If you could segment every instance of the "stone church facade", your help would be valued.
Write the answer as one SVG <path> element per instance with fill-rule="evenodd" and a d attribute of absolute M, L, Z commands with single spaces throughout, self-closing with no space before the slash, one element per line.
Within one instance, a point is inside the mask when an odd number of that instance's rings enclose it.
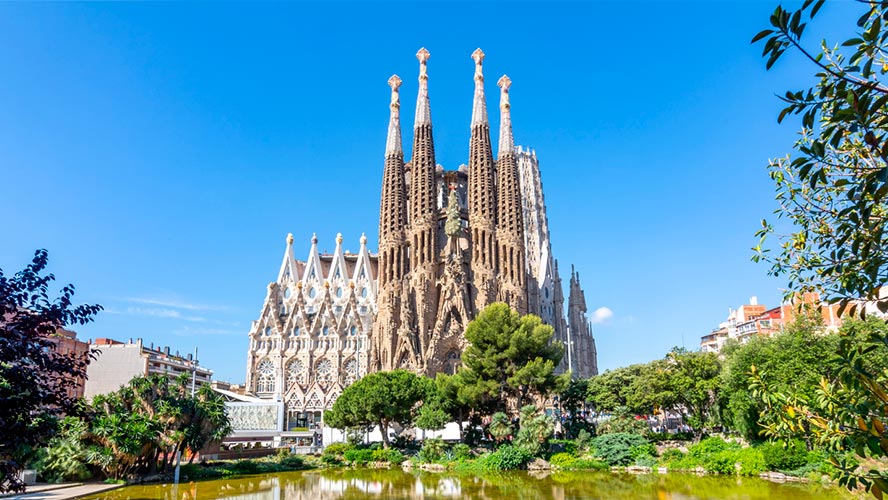
<path fill-rule="evenodd" d="M 555 328 L 555 340 L 571 348 L 571 367 L 579 378 L 597 374 L 596 350 L 577 273 L 571 275 L 568 320 L 564 317 L 564 298 L 557 260 L 553 259 L 539 167 L 535 152 L 513 145 L 509 92 L 511 82 L 506 75 L 498 80 L 500 116 L 498 149 L 493 149 L 485 95 L 482 51 L 474 51 L 474 91 L 468 164 L 448 171 L 436 163 L 428 82 L 428 51 L 421 49 L 417 54 L 420 65 L 411 160 L 406 162 L 401 139 L 399 77 L 391 77 L 390 117 L 385 151 L 380 205 L 378 254 L 371 254 L 362 235 L 358 253 L 345 252 L 339 234 L 333 254 L 320 254 L 313 236 L 307 259 L 298 261 L 293 252 L 293 235 L 289 235 L 277 280 L 270 284 L 258 319 L 251 325 L 247 369 L 247 389 L 260 397 L 284 402 L 290 427 L 319 421 L 321 411 L 330 407 L 344 387 L 368 372 L 403 368 L 430 375 L 455 372 L 466 344 L 464 329 L 483 307 L 495 301 L 506 302 L 521 313 L 535 313 Z M 559 369 L 567 370 L 567 354 Z"/>

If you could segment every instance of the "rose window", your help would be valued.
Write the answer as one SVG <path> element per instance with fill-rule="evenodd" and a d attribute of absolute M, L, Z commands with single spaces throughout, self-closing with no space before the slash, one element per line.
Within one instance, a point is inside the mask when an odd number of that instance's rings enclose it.
<path fill-rule="evenodd" d="M 332 379 L 333 365 L 331 361 L 325 359 L 320 361 L 316 366 L 316 373 L 317 381 L 321 384 L 325 384 L 329 383 Z"/>

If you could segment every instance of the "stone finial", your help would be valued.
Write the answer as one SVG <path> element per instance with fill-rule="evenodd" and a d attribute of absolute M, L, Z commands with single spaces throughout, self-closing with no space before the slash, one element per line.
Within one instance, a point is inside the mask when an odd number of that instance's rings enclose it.
<path fill-rule="evenodd" d="M 337 233 L 336 240 L 337 246 L 341 245 L 343 241 L 343 237 L 341 233 Z"/>
<path fill-rule="evenodd" d="M 427 62 L 430 57 L 430 52 L 426 48 L 422 47 L 417 53 L 416 56 L 420 63 L 421 68 L 425 66 Z M 424 70 L 421 69 L 421 77 L 423 73 L 424 75 Z"/>
<path fill-rule="evenodd" d="M 484 59 L 485 55 L 481 49 L 477 48 L 472 54 L 471 56 L 475 63 L 475 74 L 474 78 L 477 80 L 479 79 L 483 80 L 482 64 Z"/>
<path fill-rule="evenodd" d="M 420 63 L 419 84 L 419 88 L 415 120 L 415 127 L 422 125 L 431 124 L 430 111 L 430 107 L 428 95 L 428 85 L 427 62 L 430 57 L 429 51 L 422 47 L 417 53 L 416 56 Z"/>
<path fill-rule="evenodd" d="M 311 240 L 312 245 L 317 245 L 318 241 L 318 239 L 316 233 L 313 233 Z"/>
<path fill-rule="evenodd" d="M 292 233 L 288 233 L 286 240 L 286 241 L 288 245 L 292 245 L 294 241 L 294 237 Z"/>
<path fill-rule="evenodd" d="M 514 143 L 510 112 L 509 91 L 512 81 L 507 75 L 503 75 L 497 83 L 501 90 L 500 99 L 501 121 L 500 126 L 499 149 L 500 156 L 511 153 L 514 148 Z"/>
<path fill-rule="evenodd" d="M 360 244 L 362 247 L 366 246 L 367 240 L 367 238 L 364 233 L 362 233 L 360 239 Z"/>

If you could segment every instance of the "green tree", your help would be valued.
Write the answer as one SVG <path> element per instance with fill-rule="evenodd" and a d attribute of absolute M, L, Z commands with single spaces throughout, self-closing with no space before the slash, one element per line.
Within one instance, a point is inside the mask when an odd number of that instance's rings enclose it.
<path fill-rule="evenodd" d="M 119 478 L 131 472 L 152 472 L 172 466 L 177 452 L 190 451 L 192 457 L 204 447 L 225 437 L 230 431 L 230 424 L 224 408 L 224 399 L 208 386 L 203 386 L 191 397 L 187 374 L 172 380 L 162 375 L 151 375 L 146 377 L 136 377 L 126 386 L 115 392 L 94 397 L 87 412 L 89 431 L 84 438 L 88 447 L 88 461 L 99 467 L 110 477 Z"/>
<path fill-rule="evenodd" d="M 695 430 L 695 441 L 699 441 L 705 426 L 717 420 L 717 408 L 718 392 L 720 384 L 720 364 L 717 354 L 709 352 L 690 352 L 676 347 L 666 358 L 670 365 L 665 374 L 669 388 L 669 392 L 673 409 L 678 409 L 685 414 L 687 423 Z"/>
<path fill-rule="evenodd" d="M 833 335 L 838 345 L 825 353 L 837 353 L 826 357 L 824 373 L 817 385 L 810 389 L 800 385 L 784 387 L 775 381 L 775 376 L 766 369 L 753 365 L 750 370 L 750 388 L 753 396 L 761 401 L 764 407 L 760 416 L 764 434 L 773 438 L 788 440 L 801 438 L 818 447 L 832 452 L 830 460 L 836 468 L 840 483 L 852 490 L 860 484 L 880 500 L 888 489 L 888 472 L 873 469 L 866 472 L 857 471 L 857 460 L 850 461 L 843 458 L 850 452 L 859 458 L 879 458 L 888 456 L 888 340 L 888 326 L 881 320 L 871 318 L 866 321 L 851 321 L 844 325 L 840 335 Z"/>
<path fill-rule="evenodd" d="M 38 448 L 45 445 L 55 432 L 58 417 L 73 410 L 75 401 L 68 393 L 84 375 L 90 354 L 81 355 L 55 351 L 53 337 L 60 328 L 71 325 L 89 323 L 102 308 L 97 305 L 73 305 L 74 286 L 70 285 L 63 287 L 59 296 L 52 300 L 49 295 L 49 287 L 56 278 L 51 274 L 42 275 L 48 263 L 48 253 L 38 249 L 30 265 L 10 278 L 0 270 L 0 378 L 0 481 L 0 493 L 24 491 L 24 485 L 19 479 L 19 474 Z"/>
<path fill-rule="evenodd" d="M 588 384 L 587 396 L 590 403 L 598 412 L 612 412 L 621 407 L 634 410 L 635 399 L 630 396 L 630 387 L 640 376 L 646 370 L 647 366 L 642 364 L 635 364 L 628 366 L 606 371 L 589 379 Z"/>
<path fill-rule="evenodd" d="M 544 446 L 552 435 L 554 430 L 555 424 L 553 419 L 542 412 L 535 405 L 526 405 L 520 409 L 520 418 L 519 429 L 513 444 L 517 447 L 521 448 L 533 456 L 537 456 L 544 450 Z"/>
<path fill-rule="evenodd" d="M 406 370 L 396 370 L 389 372 L 378 372 L 367 375 L 345 389 L 334 404 L 332 409 L 326 412 L 324 416 L 325 423 L 333 428 L 367 427 L 378 425 L 383 437 L 384 447 L 388 448 L 390 444 L 388 433 L 390 426 L 395 423 L 405 427 L 412 426 L 420 404 L 426 396 L 426 384 L 423 379 Z"/>
<path fill-rule="evenodd" d="M 492 415 L 491 420 L 488 426 L 488 431 L 497 443 L 499 443 L 505 440 L 514 433 L 509 416 L 502 412 L 497 412 Z"/>
<path fill-rule="evenodd" d="M 860 0 L 862 12 L 853 36 L 835 46 L 824 39 L 818 50 L 807 47 L 802 38 L 809 24 L 825 2 L 805 0 L 800 9 L 793 11 L 778 6 L 770 18 L 771 26 L 754 37 L 753 42 L 763 41 L 768 69 L 791 50 L 807 58 L 816 72 L 814 85 L 800 91 L 789 91 L 781 98 L 786 105 L 777 118 L 781 122 L 789 115 L 801 115 L 802 134 L 795 144 L 796 156 L 771 160 L 768 170 L 776 185 L 778 206 L 775 215 L 792 223 L 794 229 L 778 239 L 778 251 L 771 254 L 766 241 L 776 229 L 764 219 L 754 259 L 771 263 L 770 274 L 788 276 L 788 295 L 801 291 L 818 290 L 831 302 L 851 303 L 861 297 L 877 300 L 879 290 L 888 280 L 888 238 L 885 231 L 888 215 L 888 89 L 882 80 L 888 71 L 886 44 L 888 38 L 888 2 Z M 881 311 L 888 309 L 888 298 L 879 301 Z"/>
<path fill-rule="evenodd" d="M 725 360 L 721 378 L 720 404 L 724 423 L 747 438 L 753 440 L 761 440 L 759 419 L 765 404 L 760 400 L 749 396 L 749 374 L 753 366 L 768 373 L 775 390 L 802 392 L 808 397 L 813 396 L 821 378 L 830 374 L 830 357 L 824 353 L 833 353 L 838 345 L 837 335 L 822 335 L 822 321 L 819 316 L 802 314 L 794 321 L 785 325 L 783 331 L 768 337 L 753 337 L 744 344 L 730 344 L 724 349 Z"/>
<path fill-rule="evenodd" d="M 469 345 L 462 357 L 464 364 L 456 376 L 459 387 L 458 400 L 487 412 L 507 409 L 507 401 L 512 400 L 520 407 L 529 400 L 543 400 L 551 393 L 563 390 L 569 380 L 569 374 L 557 376 L 554 371 L 562 356 L 563 347 L 551 341 L 554 331 L 551 326 L 544 325 L 539 317 L 532 315 L 521 316 L 504 303 L 494 303 L 484 309 L 467 327 L 466 335 Z"/>

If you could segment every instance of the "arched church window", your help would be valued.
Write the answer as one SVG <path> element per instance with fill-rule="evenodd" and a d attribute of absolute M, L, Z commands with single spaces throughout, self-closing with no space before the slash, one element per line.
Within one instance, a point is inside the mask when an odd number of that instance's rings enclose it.
<path fill-rule="evenodd" d="M 367 287 L 363 287 L 361 291 L 361 294 L 362 298 L 366 298 L 368 295 L 369 291 Z"/>
<path fill-rule="evenodd" d="M 266 336 L 270 336 L 272 333 L 272 328 L 270 327 L 266 327 L 264 333 Z"/>
<path fill-rule="evenodd" d="M 329 328 L 325 326 L 322 330 L 322 334 L 325 336 L 327 336 L 329 332 Z"/>
<path fill-rule="evenodd" d="M 275 388 L 275 382 L 274 365 L 270 360 L 266 359 L 261 361 L 257 367 L 257 373 L 258 373 L 256 390 L 260 393 L 266 393 L 273 392 Z"/>
<path fill-rule="evenodd" d="M 343 289 L 342 287 L 338 287 L 336 291 L 336 294 L 337 298 L 341 298 L 343 294 Z"/>
<path fill-rule="evenodd" d="M 452 375 L 456 373 L 461 364 L 460 353 L 454 349 L 447 354 L 444 369 L 445 373 Z"/>
<path fill-rule="evenodd" d="M 353 325 L 350 329 L 350 334 L 351 336 L 355 336 L 357 331 L 356 327 L 354 326 Z"/>
<path fill-rule="evenodd" d="M 320 385 L 325 385 L 332 381 L 333 370 L 333 366 L 332 362 L 326 359 L 322 359 L 324 360 L 319 361 L 315 369 L 316 375 L 316 379 Z"/>
<path fill-rule="evenodd" d="M 350 384 L 354 382 L 357 378 L 358 365 L 356 359 L 352 358 L 345 363 L 344 372 L 345 370 L 345 384 Z"/>
<path fill-rule="evenodd" d="M 299 336 L 300 332 L 300 328 L 297 326 L 293 328 L 292 333 L 293 336 Z"/>
<path fill-rule="evenodd" d="M 286 287 L 284 293 L 284 297 L 286 298 L 290 298 L 291 294 L 291 291 L 289 287 Z"/>
<path fill-rule="evenodd" d="M 303 362 L 298 359 L 290 361 L 287 365 L 288 386 L 291 387 L 296 384 L 304 383 L 305 368 Z"/>
<path fill-rule="evenodd" d="M 316 288 L 315 287 L 311 287 L 309 291 L 309 296 L 310 298 L 314 298 L 316 296 L 317 292 Z"/>

